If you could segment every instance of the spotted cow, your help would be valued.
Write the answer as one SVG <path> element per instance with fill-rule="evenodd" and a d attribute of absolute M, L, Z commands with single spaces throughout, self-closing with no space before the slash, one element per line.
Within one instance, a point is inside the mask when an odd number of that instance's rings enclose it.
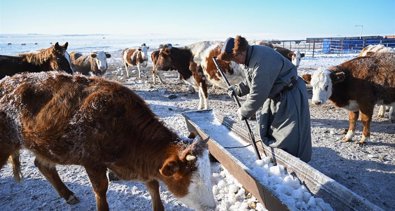
<path fill-rule="evenodd" d="M 349 110 L 349 128 L 347 134 L 342 140 L 347 141 L 351 141 L 355 133 L 356 123 L 360 112 L 363 125 L 362 137 L 358 142 L 362 144 L 370 140 L 370 127 L 374 106 L 374 104 L 395 106 L 395 54 L 389 53 L 382 54 L 365 57 L 358 57 L 336 66 L 331 67 L 325 70 L 319 70 L 314 72 L 311 79 L 311 83 L 313 90 L 312 103 L 316 105 L 320 105 L 324 103 L 329 99 L 337 106 Z M 394 111 L 390 117 L 391 122 L 395 122 Z"/>

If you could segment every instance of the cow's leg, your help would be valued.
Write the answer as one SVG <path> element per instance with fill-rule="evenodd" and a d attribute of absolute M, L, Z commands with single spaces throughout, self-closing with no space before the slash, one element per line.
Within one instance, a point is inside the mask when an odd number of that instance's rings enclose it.
<path fill-rule="evenodd" d="M 199 92 L 198 90 L 199 98 L 199 106 L 198 108 L 199 110 L 204 109 L 208 109 L 208 100 L 207 91 L 207 87 L 204 87 L 202 81 L 199 85 Z"/>
<path fill-rule="evenodd" d="M 11 156 L 12 164 L 14 179 L 18 182 L 20 182 L 23 176 L 21 172 L 20 163 L 20 154 L 19 150 L 15 150 L 12 154 Z"/>
<path fill-rule="evenodd" d="M 395 103 L 392 103 L 389 109 L 389 120 L 391 123 L 395 123 Z"/>
<path fill-rule="evenodd" d="M 204 106 L 203 95 L 203 94 L 200 86 L 199 88 L 198 94 L 199 96 L 199 101 L 198 110 L 202 110 Z"/>
<path fill-rule="evenodd" d="M 11 146 L 10 145 L 5 143 L 1 143 L 4 141 L 0 139 L 0 164 L 0 169 L 6 164 L 9 157 L 10 156 L 15 152 L 13 151 L 17 151 L 17 149 L 15 147 Z"/>
<path fill-rule="evenodd" d="M 200 85 L 202 93 L 203 93 L 204 103 L 204 109 L 208 109 L 209 108 L 208 101 L 208 94 L 207 85 L 204 80 Z"/>
<path fill-rule="evenodd" d="M 152 79 L 154 84 L 156 84 L 156 74 L 155 71 L 156 73 L 155 68 L 155 64 L 153 64 L 152 71 Z"/>
<path fill-rule="evenodd" d="M 359 108 L 361 109 L 361 119 L 363 126 L 362 137 L 360 141 L 359 140 L 359 144 L 363 144 L 370 141 L 370 125 L 372 118 L 373 113 L 374 105 L 368 106 L 370 105 Z"/>
<path fill-rule="evenodd" d="M 386 110 L 384 105 L 381 105 L 379 106 L 378 117 L 383 118 L 384 118 L 385 114 L 385 110 Z"/>
<path fill-rule="evenodd" d="M 350 111 L 349 114 L 349 128 L 347 133 L 342 139 L 343 142 L 347 142 L 352 141 L 352 139 L 355 133 L 356 123 L 358 119 L 359 115 L 359 111 L 353 112 L 354 111 Z"/>
<path fill-rule="evenodd" d="M 154 211 L 164 211 L 164 207 L 161 200 L 159 190 L 159 185 L 158 181 L 154 180 L 152 180 L 150 181 L 145 183 L 148 190 L 151 196 L 152 206 Z"/>
<path fill-rule="evenodd" d="M 160 75 L 160 74 L 159 70 L 157 73 L 156 71 L 156 74 L 161 84 L 165 84 Z"/>
<path fill-rule="evenodd" d="M 156 75 L 155 71 L 152 71 L 152 74 L 153 84 L 156 84 Z"/>
<path fill-rule="evenodd" d="M 126 62 L 125 64 L 125 69 L 127 78 L 129 78 L 128 64 Z"/>
<path fill-rule="evenodd" d="M 138 74 L 138 79 L 141 79 L 141 68 L 140 63 L 137 64 Z"/>
<path fill-rule="evenodd" d="M 152 73 L 153 83 L 156 84 L 156 78 L 157 76 L 161 84 L 165 84 L 164 83 L 160 76 L 159 71 L 157 71 L 153 70 Z"/>
<path fill-rule="evenodd" d="M 36 158 L 34 162 L 35 165 L 40 171 L 44 176 L 52 185 L 56 190 L 61 197 L 65 199 L 68 204 L 75 204 L 79 202 L 78 198 L 75 196 L 73 192 L 68 189 L 67 187 L 61 180 L 56 169 L 55 165 L 52 165 L 46 162 L 44 163 L 40 161 L 40 160 Z"/>
<path fill-rule="evenodd" d="M 85 166 L 86 171 L 91 182 L 93 189 L 95 193 L 96 202 L 98 211 L 105 211 L 109 210 L 109 208 L 106 197 L 106 193 L 108 188 L 108 180 L 106 174 L 106 170 L 107 170 L 105 166 L 93 166 L 91 167 Z"/>

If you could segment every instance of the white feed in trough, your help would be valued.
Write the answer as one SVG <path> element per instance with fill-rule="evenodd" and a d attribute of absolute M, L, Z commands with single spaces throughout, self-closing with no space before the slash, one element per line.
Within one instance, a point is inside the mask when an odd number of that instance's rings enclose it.
<path fill-rule="evenodd" d="M 214 114 L 211 112 L 198 112 L 196 113 L 189 113 L 188 117 L 195 123 L 212 139 L 228 150 L 235 158 L 245 165 L 247 171 L 258 181 L 264 186 L 271 190 L 272 193 L 284 204 L 291 210 L 333 210 L 331 206 L 322 199 L 314 197 L 298 179 L 286 172 L 284 166 L 280 165 L 274 166 L 270 158 L 264 156 L 262 160 L 255 160 L 257 159 L 252 145 L 246 147 L 246 143 L 236 134 L 230 131 L 216 120 Z M 226 187 L 229 189 L 234 188 L 233 198 L 237 198 L 238 190 L 237 185 L 235 186 Z M 214 192 L 221 189 L 221 184 L 217 184 L 214 188 Z"/>

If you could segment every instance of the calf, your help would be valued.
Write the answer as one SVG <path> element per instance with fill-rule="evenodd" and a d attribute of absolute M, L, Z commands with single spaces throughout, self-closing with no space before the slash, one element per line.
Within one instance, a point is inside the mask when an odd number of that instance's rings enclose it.
<path fill-rule="evenodd" d="M 155 68 L 153 78 L 155 78 L 155 72 L 158 70 L 177 70 L 183 80 L 194 87 L 198 91 L 199 95 L 199 104 L 198 109 L 208 109 L 208 97 L 206 79 L 204 76 L 203 71 L 200 65 L 193 61 L 193 56 L 191 50 L 186 48 L 178 48 L 170 46 L 165 46 L 159 50 L 158 58 L 155 64 Z"/>
<path fill-rule="evenodd" d="M 108 68 L 107 59 L 111 57 L 111 54 L 102 51 L 99 51 L 91 53 L 88 55 L 83 55 L 82 53 L 74 52 L 70 53 L 71 61 L 74 66 L 75 71 L 80 73 L 84 75 L 95 75 L 100 76 L 104 74 Z"/>
<path fill-rule="evenodd" d="M 329 99 L 337 106 L 349 110 L 349 128 L 347 134 L 342 140 L 349 141 L 354 137 L 356 123 L 360 110 L 361 114 L 361 119 L 363 126 L 362 137 L 359 142 L 362 144 L 370 140 L 370 125 L 375 104 L 382 104 L 395 106 L 395 54 L 388 53 L 384 54 L 367 57 L 359 57 L 330 68 L 326 70 L 321 70 L 317 71 L 312 75 L 311 82 L 313 89 L 313 93 L 312 102 L 317 105 L 324 103 Z M 395 120 L 393 115 L 391 121 Z"/>
<path fill-rule="evenodd" d="M 148 48 L 144 42 L 140 47 L 136 49 L 134 48 L 129 48 L 125 49 L 122 53 L 122 57 L 127 77 L 129 77 L 129 73 L 128 68 L 130 66 L 137 66 L 138 72 L 138 77 L 140 80 L 141 76 L 141 68 L 147 66 L 148 57 L 147 52 L 149 48 L 149 46 Z"/>
<path fill-rule="evenodd" d="M 159 181 L 163 182 L 173 194 L 186 204 L 196 209 L 207 210 L 216 208 L 211 186 L 210 167 L 206 142 L 199 140 L 193 141 L 179 138 L 176 133 L 166 127 L 153 113 L 142 99 L 131 90 L 115 82 L 108 81 L 99 77 L 89 78 L 79 75 L 70 75 L 53 72 L 19 74 L 11 77 L 7 77 L 0 81 L 0 170 L 5 163 L 8 157 L 17 150 L 23 147 L 33 152 L 36 157 L 34 162 L 40 171 L 53 186 L 61 197 L 65 199 L 67 203 L 74 204 L 80 202 L 73 192 L 69 190 L 61 180 L 55 168 L 56 164 L 67 165 L 80 165 L 85 168 L 95 193 L 98 210 L 108 210 L 109 206 L 106 199 L 108 184 L 106 173 L 107 168 L 111 169 L 119 178 L 127 180 L 136 179 L 144 182 L 151 196 L 153 209 L 157 211 L 164 210 L 159 193 Z"/>

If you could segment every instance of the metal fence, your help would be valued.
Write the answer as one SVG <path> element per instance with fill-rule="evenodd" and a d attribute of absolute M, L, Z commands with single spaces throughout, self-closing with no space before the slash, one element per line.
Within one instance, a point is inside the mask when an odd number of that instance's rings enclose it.
<path fill-rule="evenodd" d="M 339 54 L 358 53 L 365 47 L 369 45 L 374 45 L 381 44 L 387 47 L 395 48 L 395 37 L 369 36 L 364 37 L 346 37 L 312 38 L 308 38 L 305 40 L 272 40 L 267 42 L 274 44 L 272 45 L 287 48 L 294 51 L 298 50 L 301 52 L 305 53 L 306 56 L 310 56 L 314 57 L 315 54 Z"/>

